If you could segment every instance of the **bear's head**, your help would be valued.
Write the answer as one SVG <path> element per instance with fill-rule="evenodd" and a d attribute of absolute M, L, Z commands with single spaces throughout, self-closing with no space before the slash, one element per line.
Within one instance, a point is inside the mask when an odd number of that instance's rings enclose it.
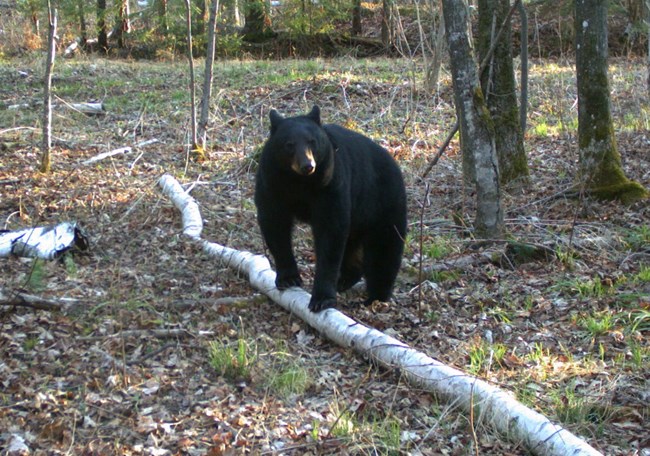
<path fill-rule="evenodd" d="M 291 171 L 300 176 L 312 176 L 318 172 L 323 165 L 329 168 L 329 164 L 332 146 L 325 132 L 321 126 L 320 111 L 319 106 L 314 106 L 308 114 L 296 117 L 284 118 L 275 110 L 270 111 L 271 131 L 269 142 L 274 153 L 276 162 L 283 168 Z"/>

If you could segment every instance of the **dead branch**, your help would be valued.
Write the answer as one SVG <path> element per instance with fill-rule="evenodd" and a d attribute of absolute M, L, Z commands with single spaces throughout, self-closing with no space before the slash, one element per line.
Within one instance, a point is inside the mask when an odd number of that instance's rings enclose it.
<path fill-rule="evenodd" d="M 77 340 L 84 341 L 89 341 L 102 340 L 110 338 L 122 338 L 133 337 L 137 338 L 144 337 L 151 337 L 161 339 L 172 338 L 189 337 L 193 335 L 190 332 L 182 328 L 169 328 L 167 329 L 144 329 L 126 330 L 111 334 L 99 336 L 92 336 L 78 337 Z"/>
<path fill-rule="evenodd" d="M 41 310 L 46 310 L 61 311 L 68 303 L 51 299 L 42 298 L 42 297 L 20 292 L 7 292 L 0 288 L 0 305 L 9 306 L 19 306 L 28 307 Z"/>

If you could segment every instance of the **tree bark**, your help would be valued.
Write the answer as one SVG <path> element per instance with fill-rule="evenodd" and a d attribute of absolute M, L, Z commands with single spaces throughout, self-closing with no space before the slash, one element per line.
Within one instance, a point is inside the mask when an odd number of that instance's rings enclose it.
<path fill-rule="evenodd" d="M 124 46 L 124 34 L 131 32 L 130 15 L 130 11 L 129 0 L 120 0 L 120 4 L 118 9 L 116 30 L 118 47 L 122 49 Z"/>
<path fill-rule="evenodd" d="M 463 157 L 463 167 L 465 179 L 475 184 L 477 197 L 477 211 L 474 225 L 477 237 L 494 239 L 501 238 L 503 231 L 503 213 L 499 183 L 499 169 L 494 136 L 494 128 L 479 84 L 476 65 L 470 47 L 468 31 L 467 8 L 463 0 L 442 0 L 448 46 L 451 59 L 451 69 L 456 108 L 460 126 L 461 146 Z"/>
<path fill-rule="evenodd" d="M 502 184 L 508 184 L 516 182 L 526 182 L 529 177 L 529 173 L 520 120 L 512 56 L 511 22 L 509 14 L 510 6 L 509 0 L 478 0 L 478 7 L 479 15 L 477 48 L 481 62 L 485 59 L 492 43 L 496 40 L 495 34 L 500 23 L 505 25 L 504 33 L 501 34 L 486 70 L 480 75 L 481 85 L 495 128 L 495 141 L 499 163 L 500 179 Z"/>
<path fill-rule="evenodd" d="M 108 38 L 106 20 L 106 0 L 97 0 L 97 24 L 96 24 L 98 36 L 98 49 L 102 52 L 106 53 L 108 50 Z"/>
<path fill-rule="evenodd" d="M 196 110 L 195 79 L 193 55 L 192 28 L 191 25 L 191 0 L 185 0 L 186 8 L 186 23 L 187 31 L 189 72 L 190 77 L 189 84 L 191 103 L 191 150 L 197 150 L 197 131 Z"/>
<path fill-rule="evenodd" d="M 395 36 L 394 38 L 395 31 L 393 10 L 394 6 L 393 4 L 394 0 L 382 0 L 382 12 L 381 33 L 381 37 L 383 45 L 387 48 L 391 48 L 394 44 Z"/>
<path fill-rule="evenodd" d="M 216 36 L 216 25 L 217 13 L 219 9 L 219 0 L 212 0 L 210 6 L 208 28 L 208 39 L 206 55 L 205 69 L 203 83 L 203 90 L 201 102 L 201 111 L 198 126 L 198 131 L 197 136 L 202 150 L 205 150 L 207 138 L 207 128 L 209 121 L 210 103 L 212 87 Z"/>
<path fill-rule="evenodd" d="M 154 0 L 158 18 L 158 23 L 163 35 L 166 36 L 169 30 L 168 21 L 168 0 Z"/>
<path fill-rule="evenodd" d="M 354 349 L 359 355 L 372 360 L 389 369 L 398 369 L 409 382 L 470 413 L 478 413 L 483 421 L 514 442 L 522 443 L 534 454 L 549 456 L 582 455 L 601 455 L 595 449 L 563 428 L 552 423 L 548 419 L 518 402 L 508 393 L 490 384 L 444 364 L 375 329 L 369 328 L 351 319 L 336 309 L 329 309 L 315 314 L 308 309 L 309 293 L 295 287 L 281 292 L 275 286 L 275 275 L 267 258 L 247 252 L 239 251 L 200 239 L 202 222 L 197 202 L 188 195 L 173 177 L 165 175 L 158 181 L 162 191 L 182 213 L 184 234 L 199 243 L 206 254 L 219 259 L 221 264 L 248 275 L 251 285 L 261 291 L 288 311 L 297 316 L 328 338 L 342 346 Z"/>
<path fill-rule="evenodd" d="M 47 1 L 48 10 L 49 25 L 48 42 L 48 49 L 47 58 L 45 65 L 44 97 L 43 126 L 42 151 L 40 170 L 43 173 L 49 173 L 51 168 L 51 140 L 52 118 L 51 88 L 52 78 L 52 70 L 55 58 L 57 21 L 57 11 L 51 7 L 49 0 Z"/>
<path fill-rule="evenodd" d="M 195 17 L 196 26 L 195 28 L 195 32 L 197 36 L 205 34 L 205 25 L 208 20 L 209 15 L 208 0 L 194 0 L 197 12 L 199 13 Z"/>
<path fill-rule="evenodd" d="M 353 4 L 352 13 L 352 21 L 351 36 L 357 36 L 362 35 L 361 12 L 362 11 L 361 0 L 354 0 Z"/>
<path fill-rule="evenodd" d="M 85 13 L 85 0 L 77 0 L 77 14 L 79 23 L 80 35 L 80 42 L 81 46 L 85 49 L 88 37 L 87 31 L 87 27 Z"/>
<path fill-rule="evenodd" d="M 599 199 L 618 199 L 625 203 L 630 203 L 648 197 L 648 191 L 639 184 L 631 181 L 625 176 L 617 147 L 611 113 L 607 63 L 607 0 L 575 0 L 576 62 L 578 101 L 578 137 L 580 169 L 578 179 L 582 188 Z"/>

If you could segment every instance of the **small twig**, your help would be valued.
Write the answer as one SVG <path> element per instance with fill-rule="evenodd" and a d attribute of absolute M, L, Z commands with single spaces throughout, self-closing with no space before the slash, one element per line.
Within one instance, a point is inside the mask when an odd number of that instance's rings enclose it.
<path fill-rule="evenodd" d="M 129 361 L 125 364 L 130 365 L 141 364 L 142 362 L 155 356 L 161 353 L 169 348 L 176 346 L 176 343 L 169 342 L 165 344 L 157 349 L 151 352 L 144 355 L 137 359 Z"/>
<path fill-rule="evenodd" d="M 190 332 L 182 328 L 171 328 L 169 329 L 148 329 L 126 330 L 115 333 L 102 336 L 94 336 L 78 337 L 77 340 L 86 341 L 105 340 L 103 339 L 122 337 L 120 338 L 133 337 L 141 337 L 145 336 L 158 338 L 161 339 L 176 337 L 188 337 L 193 335 Z"/>
<path fill-rule="evenodd" d="M 454 125 L 448 134 L 443 143 L 439 148 L 436 154 L 429 164 L 424 172 L 421 177 L 423 180 L 431 170 L 437 163 L 449 145 L 451 141 L 455 135 L 458 131 L 459 127 L 459 123 L 458 118 Z"/>
<path fill-rule="evenodd" d="M 424 214 L 427 203 L 429 197 L 430 187 L 429 183 L 427 181 L 425 188 L 425 192 L 423 200 L 421 203 L 420 220 L 419 245 L 419 268 L 418 283 L 422 284 L 423 280 L 423 228 L 424 224 L 423 222 Z M 422 299 L 422 289 L 421 285 L 418 289 L 418 311 L 420 318 L 422 317 L 421 313 Z"/>

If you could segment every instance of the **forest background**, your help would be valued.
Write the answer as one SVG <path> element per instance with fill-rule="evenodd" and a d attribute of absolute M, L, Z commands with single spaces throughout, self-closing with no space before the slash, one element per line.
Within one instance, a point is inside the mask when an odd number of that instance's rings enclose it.
<path fill-rule="evenodd" d="M 407 179 L 410 231 L 394 304 L 367 308 L 357 305 L 364 293 L 353 291 L 340 298 L 342 310 L 359 321 L 391 334 L 432 356 L 513 392 L 517 399 L 579 435 L 604 454 L 648 454 L 650 326 L 650 219 L 647 199 L 625 205 L 572 192 L 579 169 L 573 2 L 524 2 L 528 17 L 529 80 L 525 145 L 530 181 L 503 191 L 506 237 L 495 244 L 478 243 L 473 233 L 473 187 L 465 182 L 457 137 L 428 174 L 422 177 L 455 122 L 454 97 L 445 45 L 439 34 L 441 12 L 438 2 L 245 2 L 221 2 L 206 148 L 199 155 L 192 150 L 186 5 L 162 0 L 151 3 L 56 2 L 60 27 L 53 76 L 52 172 L 40 173 L 44 67 L 47 37 L 47 9 L 42 2 L 0 2 L 0 215 L 7 230 L 76 220 L 88 235 L 90 249 L 49 261 L 13 257 L 0 259 L 0 384 L 0 448 L 12 454 L 496 454 L 526 454 L 527 450 L 467 415 L 406 384 L 396 370 L 374 368 L 330 342 L 250 288 L 249 284 L 179 236 L 180 217 L 155 185 L 164 172 L 178 176 L 201 205 L 205 238 L 242 250 L 264 253 L 251 198 L 258 151 L 268 132 L 268 110 L 297 115 L 319 103 L 325 121 L 343 124 L 371 136 L 395 155 Z M 642 1 L 609 2 L 610 86 L 614 129 L 626 175 L 646 188 L 650 187 L 648 140 L 647 36 Z M 202 74 L 209 4 L 190 3 L 193 53 L 199 81 Z M 300 228 L 295 240 L 303 274 L 311 278 L 313 261 L 309 230 Z M 18 290 L 45 297 L 56 309 L 31 308 L 13 298 Z M 520 76 L 521 16 L 514 14 L 512 31 L 515 71 Z M 70 107 L 77 103 L 101 103 L 101 113 L 89 115 Z M 89 164 L 92 156 L 129 146 L 119 154 Z M 478 26 L 477 8 L 469 8 L 475 33 Z"/>

